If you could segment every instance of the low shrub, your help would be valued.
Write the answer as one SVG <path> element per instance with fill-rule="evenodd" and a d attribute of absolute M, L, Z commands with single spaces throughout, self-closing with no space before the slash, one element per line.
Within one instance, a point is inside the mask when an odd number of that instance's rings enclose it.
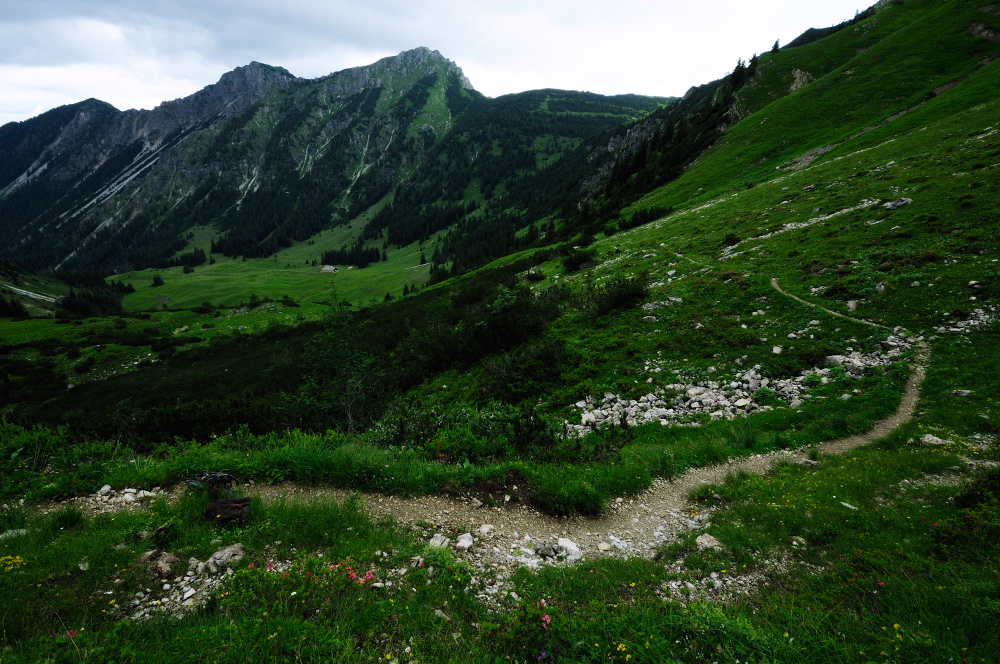
<path fill-rule="evenodd" d="M 636 305 L 646 299 L 648 295 L 648 277 L 645 273 L 634 277 L 627 277 L 619 276 L 598 285 L 587 284 L 577 296 L 577 306 L 589 312 L 595 316 L 601 316 L 618 309 L 628 308 Z"/>
<path fill-rule="evenodd" d="M 575 272 L 583 268 L 592 265 L 596 257 L 596 250 L 582 249 L 571 249 L 567 255 L 563 259 L 563 267 L 568 272 Z"/>

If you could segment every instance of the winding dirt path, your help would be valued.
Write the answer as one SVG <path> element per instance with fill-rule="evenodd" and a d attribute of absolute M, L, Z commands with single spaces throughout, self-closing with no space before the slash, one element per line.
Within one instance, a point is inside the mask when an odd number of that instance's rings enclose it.
<path fill-rule="evenodd" d="M 604 556 L 652 556 L 663 542 L 672 541 L 690 531 L 703 527 L 705 515 L 699 515 L 688 501 L 689 492 L 701 485 L 722 483 L 729 474 L 741 471 L 763 475 L 780 462 L 801 463 L 807 456 L 806 450 L 773 452 L 734 460 L 708 467 L 693 469 L 673 480 L 657 479 L 648 490 L 637 496 L 613 502 L 607 513 L 599 517 L 556 518 L 523 505 L 508 503 L 504 508 L 479 506 L 474 502 L 439 496 L 408 498 L 370 494 L 361 495 L 364 506 L 373 516 L 392 518 L 403 524 L 426 524 L 455 535 L 468 531 L 478 536 L 481 525 L 492 525 L 496 530 L 474 546 L 469 555 L 509 562 L 515 558 L 526 534 L 534 541 L 552 542 L 561 536 L 570 539 L 579 546 L 585 558 Z M 842 454 L 887 435 L 912 418 L 930 357 L 930 346 L 919 340 L 914 346 L 914 357 L 909 378 L 897 410 L 866 433 L 817 445 L 821 454 Z M 261 490 L 265 497 L 324 498 L 346 498 L 351 492 L 331 489 L 317 490 L 288 487 L 266 487 Z M 839 314 L 783 291 L 774 277 L 771 282 L 777 291 L 801 303 L 839 317 L 881 329 L 885 326 Z"/>
<path fill-rule="evenodd" d="M 502 567 L 518 563 L 521 546 L 533 546 L 523 540 L 527 534 L 537 546 L 539 540 L 553 544 L 557 538 L 568 538 L 579 546 L 585 558 L 605 557 L 652 556 L 663 542 L 675 540 L 690 531 L 703 528 L 707 515 L 697 513 L 688 500 L 689 493 L 702 484 L 723 482 L 728 475 L 741 471 L 763 475 L 780 462 L 800 463 L 808 456 L 805 450 L 772 452 L 734 460 L 708 467 L 693 469 L 672 481 L 658 478 L 648 490 L 637 496 L 612 503 L 607 514 L 599 517 L 556 518 L 513 502 L 503 508 L 478 506 L 474 502 L 439 496 L 408 498 L 375 494 L 360 494 L 364 507 L 372 516 L 392 518 L 399 523 L 456 535 L 469 531 L 478 537 L 481 525 L 493 525 L 495 530 L 482 538 L 467 555 L 476 561 Z M 910 375 L 897 411 L 864 434 L 822 443 L 818 447 L 822 454 L 843 454 L 888 434 L 911 419 L 916 408 L 930 353 L 929 345 L 922 341 L 915 343 L 915 356 Z M 257 493 L 266 499 L 319 500 L 333 499 L 342 500 L 352 495 L 349 491 L 288 486 L 258 487 Z"/>
<path fill-rule="evenodd" d="M 455 535 L 471 531 L 479 540 L 464 556 L 480 569 L 486 564 L 505 573 L 522 564 L 535 565 L 540 561 L 537 557 L 525 557 L 522 549 L 566 538 L 579 545 L 583 558 L 653 556 L 662 543 L 673 541 L 689 532 L 704 528 L 708 517 L 688 501 L 689 492 L 701 485 L 722 483 L 728 475 L 741 471 L 763 475 L 781 462 L 800 463 L 808 456 L 805 450 L 784 450 L 738 459 L 708 467 L 693 469 L 673 480 L 657 479 L 648 490 L 631 498 L 619 498 L 609 506 L 607 513 L 599 517 L 556 518 L 520 503 L 513 497 L 520 493 L 515 486 L 508 487 L 513 499 L 501 507 L 487 507 L 474 500 L 431 495 L 411 498 L 378 494 L 360 494 L 363 507 L 374 518 L 389 518 L 425 532 L 435 531 Z M 885 436 L 912 418 L 930 357 L 930 347 L 925 341 L 916 341 L 910 375 L 897 410 L 866 433 L 818 444 L 821 454 L 842 454 Z M 248 487 L 247 492 L 268 501 L 342 501 L 357 494 L 351 490 L 284 485 Z M 798 301 L 836 316 L 880 328 L 884 326 L 851 318 L 825 309 L 782 291 L 774 278 L 773 288 Z M 484 524 L 494 527 L 489 533 L 479 531 Z"/>
<path fill-rule="evenodd" d="M 779 286 L 777 277 L 772 277 L 771 282 L 772 287 L 780 293 L 804 305 L 821 310 L 830 315 L 854 322 L 881 329 L 889 329 L 888 327 L 880 324 L 865 320 L 851 317 L 828 309 L 816 304 L 803 299 L 785 291 Z"/>

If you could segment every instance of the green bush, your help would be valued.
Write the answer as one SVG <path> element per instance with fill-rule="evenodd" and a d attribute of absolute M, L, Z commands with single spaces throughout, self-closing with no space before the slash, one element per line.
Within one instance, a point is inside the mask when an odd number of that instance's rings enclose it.
<path fill-rule="evenodd" d="M 568 272 L 575 272 L 584 267 L 590 266 L 594 261 L 596 257 L 596 251 L 585 249 L 572 249 L 563 259 L 563 267 Z"/>
<path fill-rule="evenodd" d="M 780 406 L 785 404 L 778 398 L 776 391 L 770 388 L 762 387 L 755 390 L 753 397 L 756 402 L 762 405 L 768 405 L 774 407 Z"/>
<path fill-rule="evenodd" d="M 583 288 L 577 298 L 579 308 L 583 309 L 596 316 L 601 316 L 618 309 L 628 308 L 636 305 L 648 297 L 648 278 L 645 273 L 634 277 L 616 277 L 600 285 L 588 284 Z"/>
<path fill-rule="evenodd" d="M 545 460 L 557 457 L 560 440 L 558 424 L 539 414 L 530 406 L 514 406 L 491 401 L 481 406 L 425 406 L 418 402 L 398 402 L 361 437 L 363 441 L 379 447 L 398 447 L 407 446 L 430 452 L 432 455 L 445 454 L 446 458 L 454 458 L 445 450 L 470 450 L 480 458 L 500 459 L 518 457 Z"/>
<path fill-rule="evenodd" d="M 577 515 L 592 516 L 600 514 L 603 510 L 605 498 L 594 485 L 578 475 L 553 469 L 541 474 L 537 479 L 534 487 L 537 500 L 544 510 L 556 516 L 573 516 Z"/>
<path fill-rule="evenodd" d="M 453 428 L 449 427 L 439 430 L 433 438 L 418 448 L 422 457 L 426 459 L 443 462 L 468 461 L 476 463 L 506 458 L 512 455 L 514 448 L 504 436 L 500 435 L 492 439 L 474 435 L 468 425 L 460 425 Z"/>

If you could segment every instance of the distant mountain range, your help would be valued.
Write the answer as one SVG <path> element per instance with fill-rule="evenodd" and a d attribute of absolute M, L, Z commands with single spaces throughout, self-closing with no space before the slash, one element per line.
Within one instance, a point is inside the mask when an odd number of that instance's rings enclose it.
<path fill-rule="evenodd" d="M 328 238 L 311 254 L 326 264 L 364 266 L 409 245 L 427 250 L 431 281 L 464 272 L 518 250 L 570 240 L 583 245 L 593 236 L 639 225 L 720 185 L 749 187 L 793 158 L 808 164 L 814 149 L 826 150 L 948 90 L 970 72 L 989 65 L 991 45 L 998 42 L 994 4 L 945 7 L 922 0 L 884 0 L 835 27 L 810 29 L 779 52 L 738 62 L 729 76 L 691 89 L 681 99 L 544 90 L 488 98 L 477 92 L 458 66 L 435 51 L 420 47 L 369 65 L 307 80 L 259 62 L 235 69 L 199 92 L 148 111 L 121 111 L 94 99 L 55 109 L 30 120 L 0 126 L 0 256 L 34 271 L 98 272 L 105 276 L 140 269 L 199 264 L 222 256 L 261 260 L 336 227 L 337 249 Z M 933 13 L 954 43 L 942 51 L 918 56 L 905 26 L 923 26 Z M 879 67 L 852 65 L 854 59 L 870 52 L 912 63 L 883 76 Z M 659 187 L 677 181 L 667 197 L 654 196 Z M 640 201 L 651 194 L 660 201 L 653 210 Z M 747 120 L 767 109 L 758 123 Z"/>
<path fill-rule="evenodd" d="M 0 254 L 36 270 L 94 270 L 106 273 L 168 265 L 185 245 L 184 233 L 198 224 L 215 228 L 212 251 L 232 256 L 265 257 L 286 246 L 368 213 L 353 245 L 341 253 L 346 262 L 363 262 L 366 251 L 421 240 L 465 220 L 484 219 L 492 203 L 525 210 L 526 182 L 592 138 L 643 117 L 673 100 L 627 95 L 608 97 L 586 93 L 545 90 L 489 99 L 478 93 L 455 63 L 424 47 L 314 80 L 298 79 L 284 69 L 254 62 L 223 75 L 219 82 L 185 98 L 164 103 L 152 110 L 120 111 L 96 98 L 61 107 L 29 120 L 0 127 Z M 538 218 L 575 196 L 580 182 L 600 182 L 605 159 L 572 173 L 576 179 L 534 212 Z M 504 228 L 504 237 L 533 220 L 522 214 Z M 394 200 L 397 214 L 374 214 Z"/>

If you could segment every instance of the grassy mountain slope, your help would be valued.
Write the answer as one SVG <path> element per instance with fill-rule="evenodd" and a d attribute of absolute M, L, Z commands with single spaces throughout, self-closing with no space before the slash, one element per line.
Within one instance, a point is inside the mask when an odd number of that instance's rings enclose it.
<path fill-rule="evenodd" d="M 710 195 L 772 177 L 773 171 L 794 166 L 793 160 L 815 150 L 839 149 L 841 154 L 849 150 L 852 137 L 922 105 L 950 85 L 988 65 L 997 50 L 994 43 L 969 33 L 971 23 L 996 19 L 973 2 L 949 4 L 914 2 L 902 6 L 890 5 L 871 18 L 850 29 L 799 49 L 815 51 L 830 45 L 835 56 L 816 67 L 807 53 L 801 59 L 796 48 L 762 56 L 762 78 L 741 102 L 753 114 L 742 121 L 700 159 L 698 165 L 654 198 L 657 204 L 673 204 L 692 199 L 701 188 Z M 790 73 L 811 66 L 820 70 L 838 65 L 791 95 L 784 94 Z M 774 94 L 784 95 L 759 110 L 758 106 Z"/>
<path fill-rule="evenodd" d="M 747 113 L 680 177 L 634 203 L 651 221 L 521 252 L 404 297 L 367 307 L 253 302 L 234 308 L 149 312 L 149 318 L 94 318 L 69 323 L 3 322 L 6 414 L 27 424 L 70 422 L 70 430 L 2 424 L 3 496 L 41 499 L 94 491 L 107 480 L 117 487 L 167 485 L 205 467 L 223 467 L 258 482 L 296 481 L 372 492 L 514 498 L 568 519 L 602 511 L 613 497 L 633 496 L 690 468 L 862 433 L 895 410 L 916 356 L 901 341 L 922 338 L 931 351 L 914 418 L 871 446 L 840 457 L 815 456 L 819 466 L 784 465 L 765 477 L 738 476 L 693 490 L 688 515 L 707 509 L 721 551 L 700 549 L 693 533 L 664 545 L 655 558 L 596 558 L 573 567 L 473 572 L 449 555 L 430 553 L 420 535 L 376 525 L 348 506 L 258 503 L 247 523 L 221 533 L 245 544 L 254 563 L 202 612 L 175 622 L 120 622 L 130 597 L 149 583 L 137 568 L 106 581 L 138 558 L 139 547 L 114 547 L 166 522 L 183 524 L 171 546 L 205 558 L 219 532 L 199 519 L 203 498 L 110 518 L 4 509 L 4 528 L 27 530 L 23 537 L 0 540 L 2 589 L 27 599 L 4 614 L 13 656 L 83 651 L 151 661 L 210 653 L 222 662 L 305 658 L 357 661 L 719 661 L 774 662 L 996 661 L 999 582 L 997 574 L 998 336 L 1000 249 L 1000 70 L 990 33 L 1000 17 L 974 3 L 906 1 L 812 43 L 764 56 L 755 78 L 734 93 Z M 379 590 L 266 576 L 266 561 L 292 557 L 291 547 L 372 568 L 407 568 L 409 556 L 423 555 L 436 572 L 417 567 Z M 558 434 L 620 398 L 648 404 L 650 395 L 678 413 L 632 427 L 611 423 L 563 439 Z M 735 420 L 690 403 L 707 393 L 753 403 Z M 501 577 L 516 591 L 491 612 L 476 597 Z M 208 293 L 215 263 L 182 276 Z M 809 71 L 815 80 L 789 94 L 794 70 Z M 885 361 L 853 369 L 846 359 L 877 355 Z M 691 601 L 726 594 L 728 602 Z"/>
<path fill-rule="evenodd" d="M 799 48 L 817 52 L 827 42 L 843 63 L 818 80 L 741 120 L 679 179 L 639 201 L 636 210 L 681 206 L 699 183 L 712 186 L 666 219 L 574 249 L 572 243 L 506 260 L 469 282 L 427 292 L 428 301 L 448 303 L 440 317 L 413 314 L 421 305 L 404 302 L 381 304 L 382 316 L 411 321 L 415 330 L 372 336 L 363 331 L 366 314 L 348 325 L 391 376 L 412 375 L 401 369 L 415 350 L 426 373 L 419 380 L 389 381 L 382 405 L 423 381 L 417 395 L 434 403 L 504 401 L 542 404 L 548 413 L 568 415 L 567 407 L 586 396 L 640 385 L 633 358 L 665 353 L 684 363 L 717 356 L 793 373 L 807 369 L 826 345 L 816 343 L 780 360 L 770 357 L 775 331 L 754 335 L 745 318 L 757 298 L 768 297 L 770 277 L 805 297 L 820 291 L 826 308 L 881 317 L 882 324 L 926 332 L 939 322 L 927 312 L 927 293 L 906 285 L 929 277 L 958 280 L 970 267 L 952 267 L 951 256 L 970 255 L 980 267 L 965 280 L 989 283 L 987 263 L 995 214 L 989 201 L 997 184 L 990 168 L 993 64 L 982 64 L 984 51 L 997 47 L 962 28 L 986 13 L 962 4 L 941 7 L 917 3 L 903 7 L 891 5 L 853 27 Z M 324 273 L 312 262 L 325 248 L 306 243 L 266 261 L 221 260 L 184 275 L 180 267 L 164 272 L 165 285 L 152 287 L 152 272 L 127 275 L 137 291 L 125 299 L 128 307 L 192 308 L 205 302 L 234 309 L 158 313 L 165 325 L 125 324 L 125 328 L 156 328 L 156 334 L 187 327 L 185 341 L 201 343 L 255 327 L 229 317 L 251 298 L 292 299 L 298 307 L 277 306 L 277 320 L 287 324 L 324 315 L 338 298 L 380 300 L 422 280 L 436 244 L 413 243 L 366 269 Z M 458 322 L 471 316 L 489 326 L 491 302 L 512 286 L 509 266 L 519 262 L 547 281 L 529 284 L 557 304 L 536 341 L 520 346 L 537 331 L 477 350 L 470 359 L 454 363 L 443 350 L 468 343 Z M 654 285 L 648 298 L 681 297 L 686 304 L 670 308 L 669 325 L 640 332 L 632 330 L 633 314 L 608 314 L 591 330 L 593 303 L 619 277 L 636 278 L 643 270 Z M 783 90 L 785 72 L 801 67 L 804 58 L 791 48 L 764 57 L 754 83 L 737 94 L 761 97 L 763 89 Z M 948 57 L 930 67 L 940 72 L 928 82 L 908 62 L 882 57 L 909 38 L 924 45 L 930 30 L 954 47 L 930 49 L 923 58 Z M 700 306 L 719 297 L 719 285 L 689 291 L 688 283 L 727 281 L 740 274 L 741 289 L 716 318 Z M 970 309 L 968 298 L 986 287 L 932 290 L 942 301 L 930 308 L 939 311 Z M 505 102 L 545 105 L 549 112 L 575 112 L 555 93 L 544 91 Z M 898 65 L 902 69 L 889 93 L 864 97 Z M 746 188 L 747 161 L 770 179 Z M 197 394 L 210 389 L 207 383 L 188 384 L 180 393 Z M 780 144 L 781 150 L 762 166 L 757 155 Z M 973 74 L 945 90 L 939 84 L 969 71 Z M 863 99 L 842 116 L 842 97 Z M 891 211 L 883 206 L 898 198 L 914 201 Z M 525 383 L 516 390 L 497 389 L 505 380 Z M 847 332 L 823 343 L 847 346 Z M 850 139 L 827 152 L 814 151 L 842 138 Z M 712 330 L 704 343 L 689 327 Z M 530 133 L 508 144 L 525 149 Z M 871 46 L 858 53 L 850 38 Z M 780 325 L 801 327 L 790 314 Z M 947 138 L 963 131 L 969 144 Z M 57 374 L 80 363 L 59 363 Z M 913 108 L 897 118 L 899 108 Z"/>

